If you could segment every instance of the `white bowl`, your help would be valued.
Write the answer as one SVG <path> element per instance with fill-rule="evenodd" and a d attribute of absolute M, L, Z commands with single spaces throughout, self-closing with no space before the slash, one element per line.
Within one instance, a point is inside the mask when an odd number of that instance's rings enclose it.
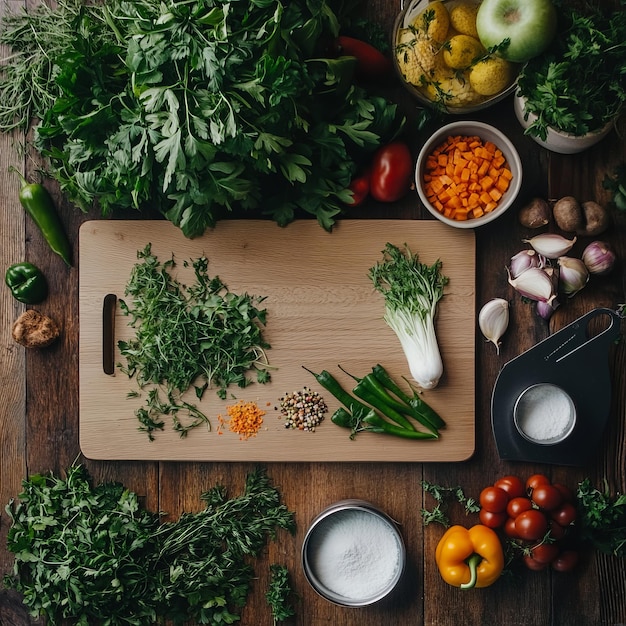
<path fill-rule="evenodd" d="M 553 152 L 564 154 L 574 154 L 579 153 L 591 147 L 601 141 L 611 130 L 613 126 L 613 122 L 609 122 L 602 129 L 582 135 L 574 135 L 559 131 L 551 127 L 547 128 L 547 136 L 545 140 L 539 137 L 532 135 L 528 135 L 538 144 Z M 526 112 L 525 107 L 526 99 L 522 96 L 516 94 L 514 98 L 514 110 L 517 118 L 523 128 L 526 129 L 537 119 L 537 115 L 530 112 Z"/>
<path fill-rule="evenodd" d="M 513 70 L 515 78 L 506 88 L 491 96 L 477 96 L 477 101 L 462 105 L 458 104 L 452 105 L 433 101 L 417 86 L 408 82 L 401 72 L 396 54 L 394 52 L 393 57 L 395 71 L 401 83 L 413 97 L 417 99 L 420 103 L 432 108 L 445 110 L 448 115 L 461 115 L 483 110 L 499 102 L 512 93 L 516 88 L 517 75 L 521 68 L 521 64 L 514 64 Z M 408 28 L 413 21 L 428 5 L 433 0 L 408 0 L 405 7 L 396 18 L 392 33 L 392 48 L 395 52 L 400 30 Z M 442 0 L 446 8 L 450 11 L 457 4 L 467 3 L 479 5 L 482 0 Z M 464 81 L 468 86 L 470 81 Z M 450 33 L 454 32 L 450 26 Z"/>
<path fill-rule="evenodd" d="M 421 149 L 416 162 L 415 177 L 416 189 L 421 201 L 431 214 L 441 221 L 453 227 L 465 229 L 476 228 L 495 220 L 506 212 L 516 200 L 520 192 L 522 181 L 522 164 L 518 153 L 512 142 L 498 129 L 490 125 L 476 121 L 458 121 L 446 125 L 437 130 L 428 140 Z M 424 191 L 422 178 L 428 155 L 450 135 L 477 136 L 483 140 L 492 142 L 501 150 L 507 162 L 513 176 L 509 187 L 494 210 L 478 218 L 472 218 L 462 221 L 451 219 L 439 212 L 429 201 Z"/>

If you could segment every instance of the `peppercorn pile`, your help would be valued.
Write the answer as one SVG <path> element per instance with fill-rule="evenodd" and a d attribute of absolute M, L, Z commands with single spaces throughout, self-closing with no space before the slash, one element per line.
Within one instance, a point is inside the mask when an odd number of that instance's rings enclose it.
<path fill-rule="evenodd" d="M 286 393 L 280 400 L 280 410 L 281 414 L 285 419 L 285 428 L 311 432 L 315 432 L 316 427 L 321 423 L 328 409 L 326 403 L 321 395 L 317 392 L 305 386 L 302 390 L 295 391 L 292 393 Z"/>

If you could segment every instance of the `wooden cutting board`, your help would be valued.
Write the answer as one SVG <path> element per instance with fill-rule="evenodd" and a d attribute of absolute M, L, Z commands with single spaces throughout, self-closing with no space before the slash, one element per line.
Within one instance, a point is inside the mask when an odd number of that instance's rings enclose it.
<path fill-rule="evenodd" d="M 473 455 L 475 442 L 474 361 L 475 331 L 475 238 L 472 230 L 454 229 L 435 221 L 343 220 L 328 234 L 314 221 L 297 221 L 282 229 L 270 221 L 241 220 L 223 221 L 200 238 L 188 239 L 168 221 L 97 221 L 85 222 L 80 231 L 80 445 L 85 456 L 93 459 L 255 461 L 462 461 Z M 156 432 L 154 442 L 140 430 L 135 411 L 144 400 L 128 397 L 138 386 L 116 366 L 113 375 L 103 370 L 103 351 L 110 340 L 103 341 L 103 306 L 109 293 L 117 296 L 113 344 L 115 364 L 124 362 L 116 343 L 134 334 L 119 306 L 138 253 L 149 243 L 160 262 L 175 256 L 178 281 L 189 284 L 193 276 L 183 263 L 206 255 L 211 276 L 219 276 L 232 292 L 266 296 L 267 323 L 264 334 L 272 347 L 268 352 L 273 371 L 271 383 L 231 389 L 235 399 L 222 400 L 210 389 L 197 406 L 210 418 L 211 430 L 202 424 L 182 440 L 165 417 L 165 430 Z M 378 362 L 399 380 L 410 373 L 398 339 L 383 320 L 384 301 L 368 277 L 368 269 L 380 260 L 386 242 L 401 246 L 405 243 L 429 265 L 439 258 L 450 281 L 439 307 L 437 330 L 445 371 L 438 387 L 422 395 L 448 423 L 439 440 L 413 441 L 364 432 L 351 441 L 347 431 L 332 424 L 329 416 L 339 405 L 302 366 L 317 372 L 327 368 L 350 390 L 354 383 L 337 368 L 339 364 L 354 375 L 363 376 Z M 306 387 L 320 391 L 330 408 L 326 418 L 313 433 L 286 429 L 279 408 L 280 396 Z M 226 415 L 226 407 L 240 399 L 256 402 L 266 413 L 259 434 L 245 441 L 227 430 L 219 435 L 217 414 Z"/>

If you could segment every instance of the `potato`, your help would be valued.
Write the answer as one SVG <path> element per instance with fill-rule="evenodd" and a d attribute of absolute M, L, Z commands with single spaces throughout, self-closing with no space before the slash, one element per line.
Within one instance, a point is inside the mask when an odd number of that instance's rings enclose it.
<path fill-rule="evenodd" d="M 608 228 L 610 220 L 608 212 L 605 208 L 594 201 L 584 201 L 582 205 L 584 224 L 584 228 L 578 231 L 577 234 L 583 236 L 595 236 L 602 233 Z"/>
<path fill-rule="evenodd" d="M 462 3 L 451 8 L 449 14 L 451 27 L 462 34 L 469 35 L 478 39 L 478 33 L 476 27 L 476 17 L 479 6 L 478 4 L 470 3 Z"/>
<path fill-rule="evenodd" d="M 573 196 L 566 196 L 557 201 L 553 208 L 553 213 L 556 224 L 562 230 L 566 232 L 574 232 L 578 235 L 583 236 L 595 236 L 602 233 L 608 228 L 610 220 L 609 215 L 606 209 L 594 201 L 586 201 L 581 204 Z"/>
<path fill-rule="evenodd" d="M 513 65 L 501 57 L 491 56 L 473 65 L 469 71 L 469 80 L 472 87 L 478 94 L 485 96 L 492 96 L 504 90 L 513 80 Z"/>
<path fill-rule="evenodd" d="M 550 220 L 551 212 L 549 203 L 544 199 L 537 197 L 535 197 L 523 207 L 518 214 L 518 218 L 521 225 L 532 229 L 539 228 L 548 224 Z"/>
<path fill-rule="evenodd" d="M 583 213 L 580 204 L 577 199 L 572 196 L 565 196 L 558 200 L 553 207 L 553 216 L 558 227 L 565 232 L 577 232 L 584 227 Z"/>
<path fill-rule="evenodd" d="M 453 69 L 463 69 L 469 67 L 472 61 L 483 53 L 484 49 L 479 40 L 467 35 L 460 35 L 452 36 L 443 50 L 443 59 L 447 66 Z"/>

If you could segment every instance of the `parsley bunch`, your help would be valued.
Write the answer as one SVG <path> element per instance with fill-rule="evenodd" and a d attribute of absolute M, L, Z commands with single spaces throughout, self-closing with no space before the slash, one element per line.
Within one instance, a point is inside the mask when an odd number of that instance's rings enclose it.
<path fill-rule="evenodd" d="M 97 204 L 105 216 L 119 209 L 157 209 L 190 237 L 198 236 L 234 209 L 268 216 L 283 226 L 302 214 L 315 216 L 324 229 L 330 229 L 349 196 L 347 188 L 362 158 L 398 132 L 404 122 L 396 106 L 354 84 L 355 59 L 328 55 L 326 47 L 340 32 L 339 18 L 329 1 L 280 0 L 172 0 L 160 3 L 149 0 L 113 0 L 77 11 L 73 0 L 61 0 L 57 10 L 21 15 L 21 22 L 12 24 L 12 45 L 17 49 L 32 29 L 45 29 L 43 56 L 55 59 L 52 73 L 31 75 L 35 85 L 49 93 L 51 101 L 35 106 L 33 112 L 42 118 L 35 135 L 35 146 L 48 158 L 52 173 L 70 199 L 85 211 Z M 28 73 L 29 56 L 15 56 L 15 61 Z M 0 99 L 6 99 L 9 82 L 0 82 Z"/>
<path fill-rule="evenodd" d="M 621 0 L 622 10 L 603 13 L 601 8 L 588 5 L 583 12 L 569 6 L 559 6 L 559 28 L 553 43 L 545 53 L 530 60 L 521 71 L 518 80 L 519 93 L 526 99 L 525 110 L 538 116 L 525 132 L 546 140 L 548 126 L 573 135 L 582 135 L 602 128 L 618 114 L 626 100 L 626 9 L 626 2 Z"/>
<path fill-rule="evenodd" d="M 294 516 L 280 501 L 280 494 L 272 485 L 264 470 L 256 469 L 247 476 L 244 493 L 229 499 L 224 488 L 217 486 L 201 495 L 205 508 L 197 513 L 186 513 L 174 522 L 159 524 L 159 516 L 142 509 L 137 495 L 118 483 L 92 485 L 85 467 L 74 465 L 68 471 L 65 479 L 52 475 L 34 475 L 25 480 L 19 500 L 10 502 L 6 509 L 12 523 L 8 533 L 8 548 L 15 556 L 13 575 L 5 577 L 4 585 L 19 592 L 32 615 L 46 617 L 48 625 L 55 626 L 70 618 L 75 625 L 142 626 L 172 620 L 175 625 L 187 622 L 216 625 L 229 624 L 239 620 L 238 610 L 244 606 L 254 575 L 251 558 L 258 556 L 279 529 L 294 532 Z"/>

